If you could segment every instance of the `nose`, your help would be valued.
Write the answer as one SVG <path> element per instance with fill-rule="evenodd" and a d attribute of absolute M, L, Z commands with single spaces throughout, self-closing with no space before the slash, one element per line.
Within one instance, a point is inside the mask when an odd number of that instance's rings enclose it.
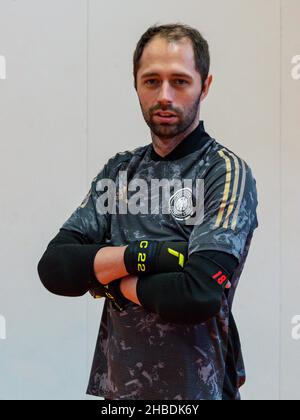
<path fill-rule="evenodd" d="M 169 81 L 164 81 L 166 82 L 162 82 L 158 95 L 157 102 L 163 105 L 166 105 L 172 103 L 173 99 L 173 93 L 172 88 L 168 82 Z"/>

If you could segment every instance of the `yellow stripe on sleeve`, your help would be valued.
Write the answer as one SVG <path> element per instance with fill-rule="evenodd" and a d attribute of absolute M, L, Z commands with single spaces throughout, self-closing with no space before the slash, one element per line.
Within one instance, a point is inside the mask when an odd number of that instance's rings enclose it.
<path fill-rule="evenodd" d="M 238 160 L 236 156 L 229 152 L 228 153 L 233 157 L 234 161 L 235 169 L 234 174 L 234 178 L 233 189 L 230 202 L 225 219 L 223 226 L 226 230 L 228 228 L 229 218 L 231 214 L 233 211 L 236 200 L 239 178 L 239 172 L 240 172 Z"/>
<path fill-rule="evenodd" d="M 220 226 L 227 203 L 227 202 L 229 195 L 231 179 L 231 162 L 229 157 L 225 155 L 223 151 L 225 149 L 221 149 L 223 150 L 218 151 L 219 155 L 225 160 L 226 166 L 226 178 L 225 183 L 222 200 L 220 206 L 217 218 L 215 224 L 215 228 Z"/>

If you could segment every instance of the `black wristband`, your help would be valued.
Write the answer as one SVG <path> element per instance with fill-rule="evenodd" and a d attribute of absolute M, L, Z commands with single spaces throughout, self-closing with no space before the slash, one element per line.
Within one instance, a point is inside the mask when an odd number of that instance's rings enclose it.
<path fill-rule="evenodd" d="M 94 283 L 93 287 L 90 288 L 89 292 L 95 299 L 107 297 L 112 303 L 116 310 L 120 312 L 124 310 L 126 304 L 130 302 L 122 293 L 120 289 L 120 283 L 122 279 L 118 279 L 113 281 L 106 285 L 102 284 L 98 281 Z"/>
<path fill-rule="evenodd" d="M 126 298 L 122 293 L 120 289 L 120 284 L 122 279 L 118 279 L 108 284 L 108 292 L 110 296 L 106 295 L 108 297 L 112 300 L 112 302 L 115 308 L 120 312 L 124 310 L 127 303 L 132 302 Z"/>
<path fill-rule="evenodd" d="M 125 267 L 128 273 L 133 275 L 142 274 L 146 274 L 152 272 L 154 268 L 157 264 L 157 258 L 161 247 L 163 242 L 144 240 L 139 241 L 135 241 L 129 244 L 126 249 L 124 255 L 124 261 Z"/>
<path fill-rule="evenodd" d="M 153 268 L 152 273 L 157 273 L 178 272 L 183 271 L 184 266 L 188 258 L 188 242 L 162 242 L 161 247 L 157 256 L 157 260 L 155 265 Z"/>
<path fill-rule="evenodd" d="M 126 249 L 124 255 L 124 264 L 128 273 L 133 275 L 162 273 L 163 272 L 175 272 L 182 271 L 188 255 L 188 242 L 175 242 L 153 241 L 141 240 L 143 241 L 135 241 L 129 244 Z"/>

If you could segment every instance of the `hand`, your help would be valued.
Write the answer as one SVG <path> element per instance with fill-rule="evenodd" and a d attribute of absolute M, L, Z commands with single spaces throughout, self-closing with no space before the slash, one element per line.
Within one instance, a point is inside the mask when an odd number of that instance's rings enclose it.
<path fill-rule="evenodd" d="M 106 285 L 104 285 L 96 281 L 93 286 L 89 290 L 90 294 L 96 299 L 105 297 L 110 300 L 117 311 L 122 312 L 129 301 L 121 292 L 120 287 L 122 279 L 118 279 L 113 281 Z"/>
<path fill-rule="evenodd" d="M 138 278 L 139 277 L 130 275 L 121 279 L 120 288 L 121 293 L 129 300 L 134 303 L 140 306 L 142 306 L 137 296 L 136 288 L 137 284 Z"/>

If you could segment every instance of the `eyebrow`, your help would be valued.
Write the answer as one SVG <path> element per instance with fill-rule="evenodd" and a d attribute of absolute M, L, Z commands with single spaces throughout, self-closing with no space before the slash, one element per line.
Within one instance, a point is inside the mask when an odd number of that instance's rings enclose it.
<path fill-rule="evenodd" d="M 176 73 L 172 73 L 172 76 L 181 77 L 187 78 L 192 80 L 193 79 L 192 76 L 189 75 L 185 73 L 177 72 Z M 159 76 L 159 73 L 151 72 L 147 72 L 149 73 L 146 73 L 141 76 L 143 79 L 149 77 Z"/>

